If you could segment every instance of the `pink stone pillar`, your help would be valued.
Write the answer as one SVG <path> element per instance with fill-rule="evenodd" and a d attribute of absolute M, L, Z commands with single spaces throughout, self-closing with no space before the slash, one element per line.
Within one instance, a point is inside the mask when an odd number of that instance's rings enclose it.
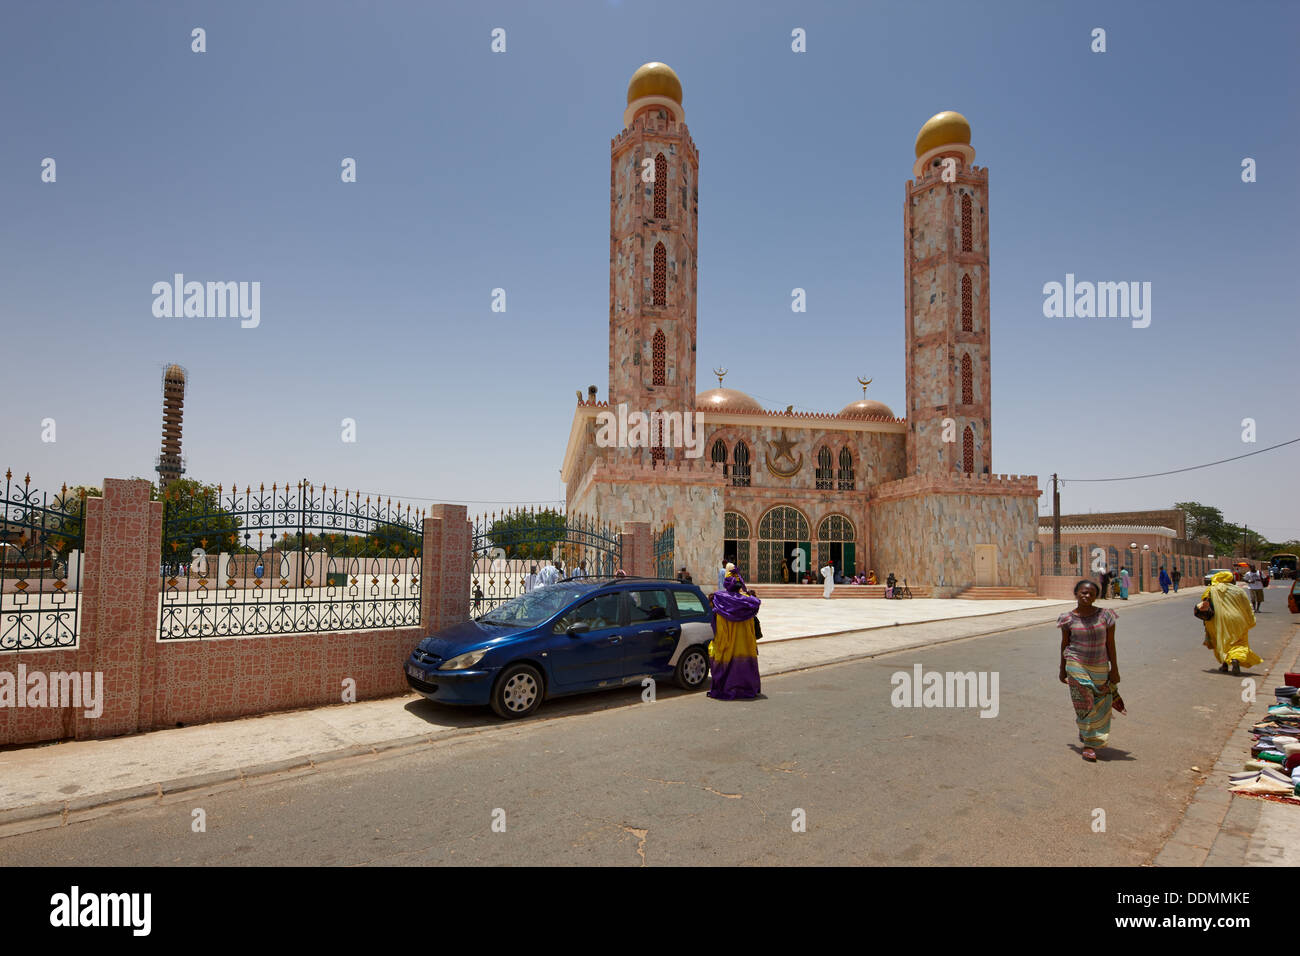
<path fill-rule="evenodd" d="M 472 538 L 466 507 L 462 505 L 436 504 L 431 506 L 424 524 L 424 539 L 422 559 L 423 575 L 421 586 L 421 627 L 428 633 L 468 619 L 470 611 L 470 586 Z"/>
<path fill-rule="evenodd" d="M 649 523 L 645 522 L 624 522 L 621 535 L 622 561 L 622 568 L 628 576 L 653 577 L 657 572 L 654 559 L 652 536 Z"/>
<path fill-rule="evenodd" d="M 105 479 L 103 499 L 87 499 L 86 547 L 80 648 L 77 655 L 78 670 L 103 673 L 103 713 L 96 719 L 77 711 L 75 733 L 77 739 L 100 738 L 152 729 L 155 695 L 163 504 L 150 500 L 150 482 L 142 479 Z"/>

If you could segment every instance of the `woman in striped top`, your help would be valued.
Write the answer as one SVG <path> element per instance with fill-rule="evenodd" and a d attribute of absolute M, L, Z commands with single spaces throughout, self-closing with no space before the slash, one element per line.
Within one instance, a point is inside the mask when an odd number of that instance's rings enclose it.
<path fill-rule="evenodd" d="M 1075 712 L 1083 758 L 1091 763 L 1097 760 L 1096 748 L 1104 747 L 1108 741 L 1112 709 L 1125 714 L 1123 702 L 1116 689 L 1120 677 L 1115 646 L 1116 615 L 1111 610 L 1094 606 L 1100 592 L 1098 586 L 1090 580 L 1080 580 L 1073 589 L 1078 605 L 1059 617 L 1057 622 L 1062 634 L 1059 681 L 1068 685 Z"/>

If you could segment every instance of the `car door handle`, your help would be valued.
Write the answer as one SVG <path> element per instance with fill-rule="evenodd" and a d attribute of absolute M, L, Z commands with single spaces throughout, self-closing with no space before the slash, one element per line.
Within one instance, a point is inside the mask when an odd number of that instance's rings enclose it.
<path fill-rule="evenodd" d="M 622 639 L 622 635 L 614 635 L 609 637 L 600 643 L 612 645 L 620 643 Z"/>
<path fill-rule="evenodd" d="M 669 636 L 676 637 L 681 633 L 681 628 L 677 626 L 673 626 L 665 629 L 665 633 Z"/>

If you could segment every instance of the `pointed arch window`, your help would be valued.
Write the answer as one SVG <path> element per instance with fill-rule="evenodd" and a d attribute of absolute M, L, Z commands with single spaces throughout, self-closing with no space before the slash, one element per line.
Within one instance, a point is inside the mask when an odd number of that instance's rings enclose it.
<path fill-rule="evenodd" d="M 970 194 L 962 196 L 961 205 L 961 250 L 966 252 L 973 251 L 973 223 L 972 200 Z"/>
<path fill-rule="evenodd" d="M 653 253 L 653 306 L 666 306 L 666 248 L 663 242 L 656 242 Z"/>
<path fill-rule="evenodd" d="M 963 275 L 961 283 L 961 331 L 968 332 L 973 332 L 973 298 L 972 281 L 970 275 Z"/>
<path fill-rule="evenodd" d="M 966 354 L 962 356 L 961 367 L 961 402 L 965 405 L 973 404 L 974 400 L 973 391 L 973 363 L 970 355 Z"/>
<path fill-rule="evenodd" d="M 667 162 L 663 153 L 658 153 L 655 159 L 654 173 L 655 177 L 654 190 L 654 219 L 666 219 L 667 175 Z"/>
<path fill-rule="evenodd" d="M 822 446 L 818 453 L 818 462 L 815 474 L 815 487 L 819 490 L 829 490 L 833 488 L 833 476 L 832 457 L 828 447 Z"/>
<path fill-rule="evenodd" d="M 714 441 L 711 447 L 710 458 L 715 465 L 721 465 L 724 476 L 728 474 L 728 451 L 725 441 L 719 438 Z"/>
<path fill-rule="evenodd" d="M 653 337 L 652 352 L 653 385 L 666 385 L 666 337 L 663 330 L 658 330 Z"/>
<path fill-rule="evenodd" d="M 963 471 L 968 474 L 974 473 L 975 464 L 974 458 L 975 452 L 975 441 L 973 429 L 969 424 L 965 429 L 963 435 Z"/>
<path fill-rule="evenodd" d="M 733 458 L 732 485 L 739 487 L 749 487 L 751 483 L 751 477 L 750 452 L 744 440 L 738 442 L 734 449 Z"/>
<path fill-rule="evenodd" d="M 852 454 L 847 446 L 840 450 L 839 459 L 838 484 L 839 490 L 853 490 L 855 486 L 855 480 Z"/>

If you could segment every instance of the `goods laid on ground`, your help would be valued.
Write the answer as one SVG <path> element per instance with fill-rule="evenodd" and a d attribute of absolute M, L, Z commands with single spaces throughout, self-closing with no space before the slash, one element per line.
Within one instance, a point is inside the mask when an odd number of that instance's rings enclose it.
<path fill-rule="evenodd" d="M 1246 762 L 1242 771 L 1230 775 L 1229 786 L 1232 793 L 1270 797 L 1275 800 L 1300 805 L 1300 685 L 1300 673 L 1287 673 L 1285 686 L 1274 688 L 1274 703 L 1268 706 L 1265 716 L 1250 730 L 1255 739 L 1251 749 L 1251 759 Z"/>

